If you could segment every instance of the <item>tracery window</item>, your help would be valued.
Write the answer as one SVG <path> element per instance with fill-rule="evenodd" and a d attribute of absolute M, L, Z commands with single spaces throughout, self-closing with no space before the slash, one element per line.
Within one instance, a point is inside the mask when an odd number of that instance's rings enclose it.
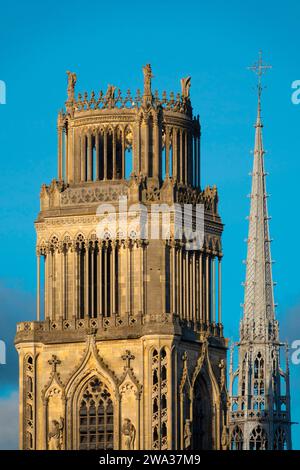
<path fill-rule="evenodd" d="M 287 449 L 287 445 L 286 434 L 284 430 L 280 427 L 279 426 L 276 430 L 274 440 L 274 450 L 285 450 Z"/>
<path fill-rule="evenodd" d="M 268 444 L 267 435 L 264 429 L 259 425 L 255 428 L 254 428 L 250 436 L 249 449 L 252 450 L 267 450 L 268 448 Z"/>
<path fill-rule="evenodd" d="M 96 376 L 90 379 L 83 392 L 80 403 L 79 416 L 79 448 L 84 450 L 103 449 L 101 450 L 113 449 L 113 442 L 114 438 L 113 429 L 113 421 L 114 415 L 113 404 L 110 393 L 105 385 Z"/>
<path fill-rule="evenodd" d="M 168 445 L 167 421 L 168 416 L 167 413 L 167 356 L 166 349 L 162 348 L 159 353 L 155 348 L 152 352 L 151 360 L 152 364 L 152 448 L 156 450 L 163 449 L 167 449 Z"/>
<path fill-rule="evenodd" d="M 264 377 L 264 361 L 260 352 L 259 352 L 256 357 L 255 361 L 254 362 L 254 378 L 259 378 L 263 379 Z"/>
<path fill-rule="evenodd" d="M 232 432 L 231 441 L 231 450 L 243 450 L 243 435 L 242 430 L 238 427 L 240 426 L 236 426 L 233 430 Z"/>

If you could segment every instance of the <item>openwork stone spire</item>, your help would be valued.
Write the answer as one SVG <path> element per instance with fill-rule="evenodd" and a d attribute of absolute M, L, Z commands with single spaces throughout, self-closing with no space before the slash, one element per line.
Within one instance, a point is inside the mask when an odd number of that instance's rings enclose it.
<path fill-rule="evenodd" d="M 262 87 L 259 79 L 258 88 L 258 97 L 257 118 L 255 126 L 255 143 L 253 165 L 250 213 L 249 220 L 248 245 L 246 265 L 246 272 L 244 314 L 241 326 L 241 340 L 246 339 L 261 339 L 266 338 L 273 339 L 277 334 L 274 311 L 274 303 L 272 273 L 272 264 L 270 247 L 269 222 L 267 203 L 267 196 L 265 179 L 266 175 L 264 168 L 264 152 L 262 132 L 263 125 L 261 119 L 261 97 Z M 262 67 L 260 61 L 258 67 Z"/>
<path fill-rule="evenodd" d="M 259 62 L 250 68 L 258 74 L 258 98 L 257 117 L 255 127 L 255 140 L 249 224 L 248 245 L 246 267 L 244 314 L 241 323 L 240 340 L 238 344 L 238 367 L 234 370 L 233 365 L 234 353 L 234 347 L 231 348 L 229 393 L 230 401 L 229 423 L 230 449 L 235 450 L 275 450 L 291 449 L 291 429 L 288 356 L 286 348 L 286 364 L 285 371 L 281 364 L 280 351 L 284 344 L 280 343 L 278 323 L 275 319 L 269 230 L 264 163 L 264 151 L 262 135 L 261 106 L 261 77 L 263 73 L 269 66 L 263 65 L 260 53 Z"/>

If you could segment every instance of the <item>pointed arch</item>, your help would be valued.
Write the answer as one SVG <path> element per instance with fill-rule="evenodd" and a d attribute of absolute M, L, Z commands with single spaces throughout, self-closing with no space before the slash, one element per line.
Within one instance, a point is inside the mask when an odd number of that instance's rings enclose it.
<path fill-rule="evenodd" d="M 231 436 L 230 449 L 233 450 L 243 450 L 244 440 L 243 433 L 240 427 L 236 425 L 232 431 Z"/>
<path fill-rule="evenodd" d="M 207 345 L 203 344 L 204 351 L 200 356 L 192 378 L 193 394 L 192 416 L 193 428 L 193 449 L 195 450 L 219 448 L 220 442 L 220 392 L 218 382 L 213 371 L 209 357 Z"/>
<path fill-rule="evenodd" d="M 249 444 L 249 450 L 267 450 L 268 448 L 268 441 L 267 434 L 264 428 L 261 425 L 257 425 L 252 431 L 250 435 Z"/>
<path fill-rule="evenodd" d="M 81 361 L 69 379 L 66 386 L 67 410 L 67 416 L 68 420 L 67 427 L 67 441 L 68 449 L 91 448 L 95 445 L 99 448 L 103 449 L 102 445 L 111 448 L 117 449 L 119 445 L 119 393 L 118 389 L 119 383 L 117 378 L 114 373 L 104 362 L 100 356 L 97 349 L 94 335 L 88 335 L 86 350 Z M 97 402 L 91 413 L 85 415 L 84 410 L 89 408 L 95 402 L 94 398 L 89 402 L 87 396 L 84 398 L 85 393 L 89 392 L 91 394 L 91 387 L 96 387 L 100 395 L 104 392 L 103 403 Z M 94 421 L 99 424 L 100 418 L 105 419 L 108 427 L 103 434 L 99 427 L 96 434 L 84 426 L 92 426 Z M 107 414 L 104 408 L 108 407 L 113 411 Z M 87 439 L 83 438 L 85 428 L 87 431 Z M 112 426 L 116 432 L 111 432 Z M 87 424 L 85 424 L 85 418 L 87 418 Z M 110 423 L 113 418 L 113 424 Z M 110 437 L 107 440 L 105 436 Z"/>
<path fill-rule="evenodd" d="M 282 427 L 278 426 L 275 432 L 273 449 L 276 450 L 287 450 L 287 438 L 285 430 Z"/>

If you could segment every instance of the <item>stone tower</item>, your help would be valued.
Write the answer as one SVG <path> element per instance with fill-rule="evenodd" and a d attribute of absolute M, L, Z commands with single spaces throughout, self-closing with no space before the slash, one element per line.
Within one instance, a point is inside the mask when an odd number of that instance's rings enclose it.
<path fill-rule="evenodd" d="M 181 93 L 160 96 L 151 89 L 152 72 L 149 64 L 143 68 L 145 90 L 133 97 L 129 90 L 124 97 L 118 88 L 109 84 L 106 93 L 75 95 L 76 74 L 68 72 L 68 95 L 65 110 L 58 114 L 58 178 L 41 188 L 39 214 L 35 224 L 37 233 L 37 321 L 18 323 L 15 343 L 19 354 L 20 380 L 20 448 L 27 449 L 220 449 L 223 426 L 226 422 L 226 392 L 225 387 L 226 349 L 221 316 L 221 243 L 222 225 L 218 212 L 218 199 L 216 187 L 200 190 L 200 119 L 193 116 L 190 98 L 190 77 L 181 80 Z M 177 219 L 181 220 L 184 205 L 190 208 L 191 229 L 195 226 L 197 205 L 204 209 L 204 240 L 201 246 L 191 246 L 189 236 L 177 237 Z M 143 211 L 154 213 L 159 232 L 167 228 L 165 237 L 145 233 L 141 221 Z M 166 213 L 171 206 L 175 208 L 166 224 Z"/>
<path fill-rule="evenodd" d="M 257 118 L 255 126 L 255 140 L 249 225 L 246 267 L 245 298 L 243 308 L 243 316 L 240 326 L 240 339 L 238 345 L 238 369 L 233 373 L 233 347 L 231 351 L 230 372 L 230 384 L 229 388 L 230 400 L 229 422 L 230 426 L 230 443 L 231 449 L 260 450 L 291 449 L 290 393 L 289 388 L 289 371 L 287 347 L 280 342 L 278 322 L 275 318 L 275 311 L 272 275 L 272 264 L 270 248 L 269 221 L 267 206 L 267 196 L 265 179 L 266 175 L 264 167 L 264 150 L 262 137 L 261 104 L 261 95 L 262 87 L 259 79 L 258 90 L 258 103 Z M 262 65 L 261 56 L 256 68 L 260 79 L 262 71 L 267 67 Z M 281 349 L 286 357 L 285 367 L 281 369 Z"/>

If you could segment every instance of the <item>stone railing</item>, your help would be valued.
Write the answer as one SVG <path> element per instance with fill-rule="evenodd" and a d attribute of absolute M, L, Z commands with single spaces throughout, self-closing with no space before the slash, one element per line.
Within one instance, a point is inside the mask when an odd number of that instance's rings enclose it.
<path fill-rule="evenodd" d="M 103 332 L 113 329 L 117 329 L 130 328 L 145 325 L 147 329 L 149 325 L 157 325 L 160 329 L 162 325 L 171 325 L 187 329 L 193 332 L 219 337 L 223 337 L 223 326 L 220 324 L 212 323 L 208 325 L 204 323 L 182 320 L 176 315 L 165 313 L 166 314 L 136 315 L 128 314 L 120 316 L 115 314 L 109 317 L 101 315 L 95 318 L 46 320 L 42 321 L 29 321 L 17 323 L 17 334 L 36 333 L 62 331 L 81 331 L 85 332 L 92 330 Z"/>
<path fill-rule="evenodd" d="M 139 88 L 134 97 L 129 89 L 124 97 L 121 90 L 111 86 L 109 86 L 106 93 L 100 92 L 97 97 L 93 90 L 90 95 L 90 97 L 86 91 L 83 95 L 79 93 L 77 99 L 75 98 L 73 102 L 73 109 L 78 112 L 83 111 L 105 109 L 127 109 L 140 108 L 143 102 L 143 97 Z M 152 105 L 155 107 L 161 107 L 167 111 L 171 111 L 183 113 L 191 116 L 192 111 L 190 99 L 183 96 L 179 93 L 175 95 L 173 91 L 168 98 L 165 90 L 160 98 L 157 89 L 152 96 Z"/>

